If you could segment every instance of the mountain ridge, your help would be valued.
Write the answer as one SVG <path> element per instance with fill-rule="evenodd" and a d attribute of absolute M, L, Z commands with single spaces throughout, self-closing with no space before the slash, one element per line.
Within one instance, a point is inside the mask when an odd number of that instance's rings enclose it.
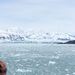
<path fill-rule="evenodd" d="M 37 30 L 32 28 L 28 29 L 17 27 L 13 28 L 10 28 L 5 31 L 0 30 L 0 42 L 36 42 L 34 43 L 39 42 L 49 42 L 47 43 L 52 42 L 66 42 L 70 40 L 75 40 L 75 36 L 67 34 L 67 33 L 58 32 L 54 32 L 46 30 Z"/>

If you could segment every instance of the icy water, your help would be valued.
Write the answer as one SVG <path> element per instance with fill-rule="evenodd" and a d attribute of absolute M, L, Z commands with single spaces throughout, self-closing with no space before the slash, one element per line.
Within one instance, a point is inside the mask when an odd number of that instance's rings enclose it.
<path fill-rule="evenodd" d="M 7 74 L 8 75 L 75 75 L 75 45 L 66 44 L 62 45 L 64 44 L 59 45 L 61 44 L 47 44 L 49 45 L 41 44 L 0 44 L 0 60 L 4 60 L 2 61 L 6 62 L 8 71 Z"/>

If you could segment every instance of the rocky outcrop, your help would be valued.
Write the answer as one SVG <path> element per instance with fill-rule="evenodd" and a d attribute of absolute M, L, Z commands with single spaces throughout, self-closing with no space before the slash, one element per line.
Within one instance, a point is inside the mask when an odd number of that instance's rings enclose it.
<path fill-rule="evenodd" d="M 64 44 L 75 44 L 75 40 L 71 40 L 73 41 L 69 41 Z"/>
<path fill-rule="evenodd" d="M 75 44 L 75 40 L 70 40 L 72 41 L 70 41 L 64 43 L 60 42 L 57 44 Z"/>

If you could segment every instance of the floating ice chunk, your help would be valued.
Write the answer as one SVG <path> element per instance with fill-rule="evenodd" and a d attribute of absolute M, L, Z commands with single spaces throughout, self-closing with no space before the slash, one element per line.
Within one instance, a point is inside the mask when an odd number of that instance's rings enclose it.
<path fill-rule="evenodd" d="M 24 70 L 22 69 L 17 69 L 17 72 L 24 72 Z"/>
<path fill-rule="evenodd" d="M 55 61 L 49 61 L 49 64 L 53 64 L 52 65 L 56 63 Z"/>
<path fill-rule="evenodd" d="M 68 69 L 65 69 L 65 71 L 68 71 Z"/>
<path fill-rule="evenodd" d="M 20 56 L 22 54 L 17 54 L 14 56 Z"/>
<path fill-rule="evenodd" d="M 15 60 L 15 62 L 19 62 L 21 60 Z"/>
<path fill-rule="evenodd" d="M 65 74 L 68 75 L 70 74 Z"/>
<path fill-rule="evenodd" d="M 73 72 L 73 75 L 75 75 L 75 72 Z"/>
<path fill-rule="evenodd" d="M 37 68 L 39 65 L 40 64 L 36 64 Z"/>
<path fill-rule="evenodd" d="M 60 57 L 58 56 L 53 56 L 51 58 L 59 59 L 58 58 Z"/>
<path fill-rule="evenodd" d="M 12 54 L 9 56 L 13 57 L 17 57 L 22 55 L 20 54 L 15 54 L 17 55 Z"/>
<path fill-rule="evenodd" d="M 32 70 L 28 70 L 22 69 L 17 69 L 16 72 L 32 72 Z"/>

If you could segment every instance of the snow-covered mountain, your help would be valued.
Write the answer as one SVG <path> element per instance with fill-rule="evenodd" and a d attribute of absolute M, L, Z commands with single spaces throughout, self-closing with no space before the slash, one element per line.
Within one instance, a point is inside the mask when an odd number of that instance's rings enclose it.
<path fill-rule="evenodd" d="M 54 32 L 47 30 L 41 30 L 31 29 L 33 28 L 28 29 L 16 27 L 12 28 L 10 28 L 5 31 L 0 30 L 0 42 L 30 42 L 34 43 L 41 42 L 65 42 L 71 40 L 75 40 L 75 36 L 60 32 Z"/>

